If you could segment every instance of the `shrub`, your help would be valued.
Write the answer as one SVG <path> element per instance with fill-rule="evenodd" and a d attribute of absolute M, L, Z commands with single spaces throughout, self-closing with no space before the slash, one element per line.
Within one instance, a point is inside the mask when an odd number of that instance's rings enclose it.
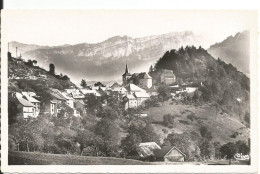
<path fill-rule="evenodd" d="M 173 124 L 174 122 L 175 116 L 174 116 L 170 114 L 167 114 L 163 116 L 163 121 L 164 125 L 168 127 L 169 126 Z"/>
<path fill-rule="evenodd" d="M 179 120 L 180 123 L 187 125 L 189 125 L 189 122 L 184 120 Z"/>

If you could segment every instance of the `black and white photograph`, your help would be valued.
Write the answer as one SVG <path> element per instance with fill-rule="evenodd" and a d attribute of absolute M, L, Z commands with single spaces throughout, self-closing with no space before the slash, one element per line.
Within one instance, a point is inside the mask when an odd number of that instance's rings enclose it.
<path fill-rule="evenodd" d="M 8 166 L 36 166 L 77 165 L 83 166 L 96 165 L 131 165 L 147 167 L 151 165 L 173 167 L 189 165 L 194 166 L 220 165 L 235 166 L 251 166 L 255 158 L 251 143 L 257 139 L 255 132 L 257 114 L 251 104 L 255 96 L 252 92 L 253 75 L 256 71 L 257 11 L 249 10 L 6 10 L 1 12 L 2 46 L 2 69 L 6 64 L 6 70 L 2 70 L 2 76 L 6 75 L 6 87 L 2 97 L 6 96 L 5 110 L 7 114 L 1 113 L 2 123 L 6 130 L 6 156 Z"/>

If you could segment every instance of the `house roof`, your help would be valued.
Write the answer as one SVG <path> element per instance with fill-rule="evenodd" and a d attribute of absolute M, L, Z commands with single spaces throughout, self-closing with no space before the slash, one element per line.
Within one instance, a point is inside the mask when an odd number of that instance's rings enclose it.
<path fill-rule="evenodd" d="M 18 93 L 16 93 L 16 97 L 20 104 L 26 107 L 34 107 L 34 105 L 30 102 L 22 97 L 22 94 Z"/>
<path fill-rule="evenodd" d="M 127 89 L 123 87 L 116 87 L 112 90 L 114 91 L 119 92 L 127 92 Z"/>
<path fill-rule="evenodd" d="M 144 92 L 145 90 L 133 84 L 128 84 L 125 88 L 128 90 L 126 91 L 133 92 Z"/>
<path fill-rule="evenodd" d="M 161 149 L 159 145 L 157 143 L 153 142 L 146 142 L 144 143 L 140 143 L 138 148 L 137 150 L 140 156 L 143 157 L 147 157 L 153 155 L 154 155 L 154 150 L 158 150 Z"/>
<path fill-rule="evenodd" d="M 105 87 L 107 85 L 105 85 L 100 82 L 97 82 L 93 85 L 96 86 Z"/>
<path fill-rule="evenodd" d="M 89 89 L 83 89 L 81 90 L 83 94 L 95 94 L 95 90 Z"/>
<path fill-rule="evenodd" d="M 127 94 L 125 97 L 128 99 L 135 99 L 135 97 L 131 94 Z"/>
<path fill-rule="evenodd" d="M 36 96 L 36 93 L 34 92 L 22 92 L 23 95 L 26 95 L 24 94 L 31 96 L 31 97 Z"/>
<path fill-rule="evenodd" d="M 23 94 L 29 102 L 34 103 L 39 103 L 41 102 L 36 99 L 30 96 L 26 93 L 23 93 Z"/>
<path fill-rule="evenodd" d="M 163 157 L 168 154 L 168 153 L 174 149 L 175 149 L 180 152 L 183 156 L 187 156 L 177 148 L 174 146 L 163 146 L 161 149 L 157 150 L 154 151 L 154 156 L 157 157 Z"/>
<path fill-rule="evenodd" d="M 48 90 L 49 94 L 50 94 L 55 98 L 59 100 L 68 100 L 62 95 L 61 91 L 60 91 L 57 89 L 51 88 Z"/>
<path fill-rule="evenodd" d="M 148 93 L 144 92 L 136 92 L 133 94 L 137 97 L 135 98 L 149 98 L 150 96 Z"/>
<path fill-rule="evenodd" d="M 110 87 L 113 88 L 117 88 L 122 86 L 120 85 L 116 82 Z"/>
<path fill-rule="evenodd" d="M 76 99 L 74 98 L 81 99 L 85 98 L 85 96 L 84 95 L 80 93 L 73 92 L 71 93 L 73 98 Z"/>

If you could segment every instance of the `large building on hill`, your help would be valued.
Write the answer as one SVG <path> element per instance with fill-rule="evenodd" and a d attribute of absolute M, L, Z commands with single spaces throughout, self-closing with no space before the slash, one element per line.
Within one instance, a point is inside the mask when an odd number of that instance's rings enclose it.
<path fill-rule="evenodd" d="M 162 83 L 168 85 L 173 84 L 176 80 L 176 79 L 175 75 L 174 75 L 172 70 L 162 69 L 159 74 L 159 79 L 161 84 Z"/>
<path fill-rule="evenodd" d="M 125 72 L 122 76 L 122 81 L 124 86 L 128 84 L 134 84 L 143 88 L 148 88 L 148 89 L 152 87 L 153 83 L 152 82 L 152 78 L 148 73 L 144 72 L 131 74 L 130 72 L 129 74 L 128 68 L 126 63 L 126 67 Z"/>

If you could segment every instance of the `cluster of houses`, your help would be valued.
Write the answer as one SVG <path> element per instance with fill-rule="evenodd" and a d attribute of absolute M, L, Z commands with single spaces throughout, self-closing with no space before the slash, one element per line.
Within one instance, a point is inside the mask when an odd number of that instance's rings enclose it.
<path fill-rule="evenodd" d="M 11 94 L 12 99 L 15 101 L 18 109 L 18 114 L 24 118 L 32 117 L 37 118 L 40 113 L 45 114 L 50 114 L 54 116 L 58 116 L 57 115 L 60 111 L 62 107 L 62 103 L 66 104 L 69 107 L 73 110 L 73 116 L 78 117 L 83 113 L 85 112 L 84 101 L 83 103 L 84 95 L 80 94 L 79 90 L 67 90 L 61 91 L 57 89 L 50 88 L 47 92 L 48 96 L 47 99 L 43 99 L 40 97 L 34 92 L 20 92 L 22 93 L 16 92 Z"/>
<path fill-rule="evenodd" d="M 129 72 L 126 64 L 125 72 L 122 76 L 122 86 L 115 82 L 113 85 L 108 87 L 100 82 L 98 82 L 91 86 L 87 86 L 81 89 L 77 88 L 66 89 L 61 91 L 57 89 L 50 89 L 46 92 L 51 96 L 49 100 L 42 100 L 36 93 L 32 92 L 24 92 L 12 94 L 13 97 L 16 98 L 17 104 L 20 108 L 20 112 L 24 118 L 33 117 L 37 117 L 41 113 L 45 114 L 49 113 L 52 115 L 57 115 L 61 109 L 62 102 L 74 110 L 73 115 L 77 117 L 86 112 L 85 101 L 87 96 L 93 95 L 98 98 L 103 98 L 104 99 L 108 96 L 118 97 L 122 104 L 122 107 L 126 110 L 130 108 L 137 108 L 145 103 L 146 100 L 150 99 L 151 96 L 158 96 L 157 87 L 159 86 L 155 84 L 164 84 L 169 86 L 176 92 L 172 93 L 173 97 L 180 93 L 184 92 L 191 93 L 197 90 L 197 88 L 191 87 L 186 87 L 184 88 L 177 85 L 173 86 L 169 85 L 172 84 L 176 81 L 176 77 L 171 70 L 162 70 L 158 73 L 152 78 L 148 73 L 144 72 L 131 74 Z M 107 104 L 107 100 L 101 100 L 103 106 Z"/>

